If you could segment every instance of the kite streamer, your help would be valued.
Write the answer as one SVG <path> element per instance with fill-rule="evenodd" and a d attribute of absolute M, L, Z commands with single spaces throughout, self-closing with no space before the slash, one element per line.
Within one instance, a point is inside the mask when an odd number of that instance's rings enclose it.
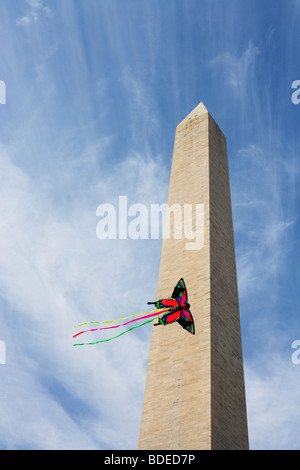
<path fill-rule="evenodd" d="M 162 309 L 157 309 L 154 311 L 140 313 L 114 320 L 106 321 L 95 321 L 87 322 L 77 325 L 78 326 L 85 325 L 91 323 L 111 323 L 122 320 L 138 316 L 139 317 L 124 323 L 112 326 L 99 328 L 95 328 L 84 330 L 72 336 L 74 338 L 84 333 L 93 331 L 104 330 L 121 327 L 133 322 L 145 319 L 151 317 L 151 319 L 146 321 L 141 324 L 137 326 L 132 327 L 124 331 L 118 335 L 107 339 L 93 342 L 77 343 L 73 344 L 73 346 L 78 346 L 92 344 L 97 344 L 102 342 L 106 342 L 119 337 L 128 332 L 140 327 L 153 321 L 154 317 L 158 317 L 165 313 L 170 311 L 170 309 Z"/>
<path fill-rule="evenodd" d="M 158 311 L 154 313 L 151 313 L 147 315 L 137 318 L 121 324 L 112 326 L 99 328 L 95 328 L 84 330 L 72 336 L 74 338 L 86 332 L 96 331 L 100 330 L 104 330 L 116 328 L 127 325 L 128 324 L 134 322 L 151 317 L 158 316 L 163 313 L 169 312 L 169 309 L 165 310 Z M 109 323 L 107 322 L 101 322 L 104 323 Z"/>
<path fill-rule="evenodd" d="M 95 324 L 109 323 L 113 323 L 119 321 L 125 320 L 129 318 L 133 318 L 134 317 L 148 314 L 155 313 L 159 314 L 161 309 L 157 309 L 155 310 L 149 311 L 136 314 L 113 320 L 99 321 L 92 321 L 81 323 L 77 325 L 74 326 L 74 328 L 86 325 L 90 323 Z"/>
<path fill-rule="evenodd" d="M 73 346 L 76 346 L 91 345 L 106 342 L 117 338 L 125 334 L 126 333 L 131 331 L 144 325 L 153 321 L 153 319 L 149 320 L 148 320 L 141 324 L 137 326 L 132 327 L 124 331 L 118 335 L 107 339 L 94 342 L 78 343 L 73 344 Z"/>

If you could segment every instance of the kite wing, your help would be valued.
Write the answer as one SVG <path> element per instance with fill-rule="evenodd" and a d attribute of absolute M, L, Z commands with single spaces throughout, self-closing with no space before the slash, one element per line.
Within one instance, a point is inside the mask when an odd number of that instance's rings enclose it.
<path fill-rule="evenodd" d="M 188 298 L 186 286 L 183 278 L 181 278 L 178 282 L 174 289 L 172 294 L 171 297 L 177 300 L 177 304 L 180 305 L 182 305 L 188 302 Z"/>
<path fill-rule="evenodd" d="M 188 300 L 187 292 L 184 280 L 182 277 L 175 287 L 172 294 L 170 298 L 161 299 L 155 302 L 148 302 L 148 304 L 155 304 L 156 308 L 163 308 L 170 307 L 168 308 L 176 307 L 182 305 L 184 305 Z"/>
<path fill-rule="evenodd" d="M 177 320 L 180 325 L 185 329 L 192 334 L 195 334 L 195 327 L 193 317 L 191 311 L 188 309 L 178 312 L 180 313 L 180 318 Z"/>
<path fill-rule="evenodd" d="M 179 320 L 181 311 L 177 311 L 175 312 L 167 313 L 158 319 L 160 324 L 162 324 L 167 325 Z"/>
<path fill-rule="evenodd" d="M 159 320 L 159 324 L 167 325 L 173 323 L 177 321 L 183 328 L 192 334 L 195 334 L 195 330 L 194 321 L 191 313 L 189 309 L 178 311 L 167 313 L 158 319 Z"/>
<path fill-rule="evenodd" d="M 195 327 L 193 317 L 190 309 L 185 309 L 180 312 L 180 316 L 177 321 L 182 327 L 192 334 L 195 334 Z M 179 305 L 183 305 L 188 303 L 188 297 L 187 290 L 184 279 L 182 277 L 176 285 L 172 294 L 172 297 L 176 298 Z"/>
<path fill-rule="evenodd" d="M 155 301 L 155 305 L 157 309 L 164 308 L 170 308 L 178 306 L 178 303 L 176 299 L 172 298 L 167 298 L 165 299 L 161 299 L 156 302 Z"/>

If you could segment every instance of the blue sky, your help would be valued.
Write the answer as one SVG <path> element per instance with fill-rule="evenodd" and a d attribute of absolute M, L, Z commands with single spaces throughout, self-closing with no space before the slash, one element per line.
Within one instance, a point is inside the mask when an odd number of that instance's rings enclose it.
<path fill-rule="evenodd" d="M 5 364 L 0 364 L 0 449 L 133 449 L 137 447 L 151 330 L 145 327 L 100 347 L 72 348 L 72 325 L 86 320 L 116 318 L 145 310 L 147 301 L 155 296 L 162 240 L 99 240 L 96 236 L 96 208 L 103 203 L 116 204 L 120 195 L 127 195 L 129 203 L 166 203 L 176 125 L 199 103 L 203 102 L 227 137 L 237 261 L 250 443 L 251 449 L 300 449 L 298 426 L 300 418 L 300 366 L 292 362 L 292 341 L 300 339 L 299 318 L 299 182 L 300 106 L 292 103 L 292 83 L 300 78 L 300 2 L 296 0 L 159 0 L 0 0 L 0 25 L 1 37 L 0 78 L 6 86 L 6 103 L 0 105 L 1 208 L 1 294 L 0 339 L 6 346 Z"/>

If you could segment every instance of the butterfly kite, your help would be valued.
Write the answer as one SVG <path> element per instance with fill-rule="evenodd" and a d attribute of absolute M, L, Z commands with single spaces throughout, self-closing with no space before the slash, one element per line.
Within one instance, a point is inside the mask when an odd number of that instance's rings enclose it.
<path fill-rule="evenodd" d="M 148 304 L 154 304 L 157 310 L 136 314 L 115 320 L 109 320 L 100 322 L 96 321 L 82 323 L 76 326 L 78 327 L 92 323 L 101 323 L 106 324 L 124 320 L 129 320 L 124 323 L 111 326 L 89 329 L 81 331 L 72 336 L 75 338 L 87 332 L 108 330 L 121 327 L 140 320 L 147 320 L 136 326 L 133 326 L 119 334 L 110 338 L 92 342 L 74 343 L 73 346 L 76 346 L 96 344 L 109 341 L 117 338 L 128 332 L 152 322 L 155 317 L 159 322 L 154 325 L 167 325 L 175 322 L 179 323 L 182 327 L 190 333 L 195 335 L 195 330 L 194 321 L 190 309 L 190 305 L 188 302 L 188 298 L 186 286 L 183 278 L 181 278 L 175 287 L 171 296 L 171 297 L 152 302 L 148 302 Z M 131 318 L 136 317 L 138 318 L 131 319 Z"/>

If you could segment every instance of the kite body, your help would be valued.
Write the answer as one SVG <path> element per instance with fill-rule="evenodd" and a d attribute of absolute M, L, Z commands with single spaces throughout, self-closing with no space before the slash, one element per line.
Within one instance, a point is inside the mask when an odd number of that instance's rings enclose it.
<path fill-rule="evenodd" d="M 173 323 L 177 321 L 182 327 L 192 334 L 195 334 L 195 330 L 194 321 L 190 309 L 190 305 L 188 302 L 188 298 L 186 286 L 183 278 L 181 278 L 177 284 L 174 289 L 171 298 L 161 299 L 155 302 L 147 302 L 155 304 L 157 309 L 165 308 L 169 308 L 170 311 L 158 319 L 159 323 L 155 324 L 157 325 L 161 324 L 166 325 Z"/>

